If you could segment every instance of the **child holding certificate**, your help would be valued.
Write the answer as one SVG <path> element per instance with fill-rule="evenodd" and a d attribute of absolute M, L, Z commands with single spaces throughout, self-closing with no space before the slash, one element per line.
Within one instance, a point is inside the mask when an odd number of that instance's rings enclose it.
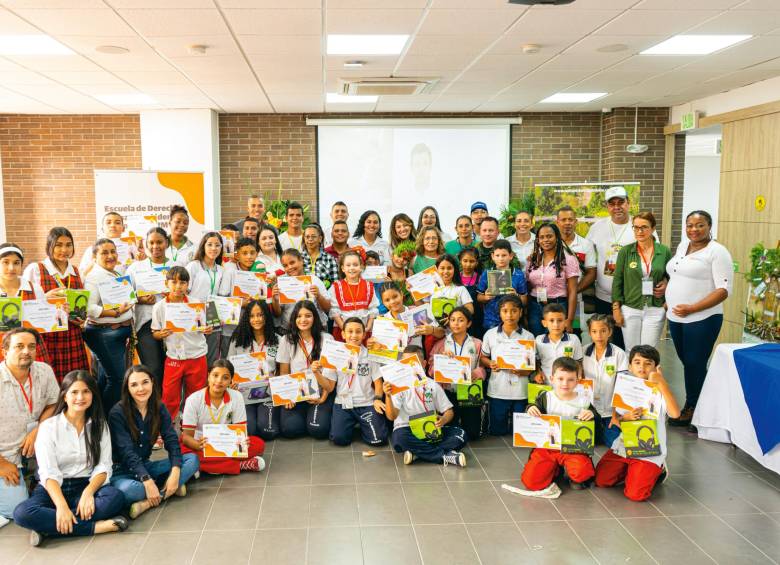
<path fill-rule="evenodd" d="M 610 447 L 621 431 L 617 426 L 608 427 L 611 420 L 612 408 L 611 404 L 616 375 L 628 369 L 627 357 L 623 350 L 610 342 L 613 328 L 613 322 L 611 317 L 604 314 L 594 314 L 588 318 L 587 325 L 592 344 L 585 348 L 583 360 L 583 371 L 586 379 L 591 379 L 594 384 L 594 399 L 593 403 L 602 420 L 602 425 L 596 428 L 601 432 L 596 441 Z"/>
<path fill-rule="evenodd" d="M 321 395 L 318 399 L 284 406 L 280 415 L 280 434 L 284 437 L 292 438 L 308 434 L 317 439 L 326 439 L 330 433 L 333 399 L 329 393 L 335 388 L 334 382 L 323 376 L 319 360 L 323 342 L 332 337 L 324 331 L 315 305 L 310 300 L 302 300 L 295 305 L 290 316 L 290 329 L 288 334 L 281 338 L 276 357 L 278 375 L 286 375 L 310 370 L 315 376 L 321 390 Z"/>
<path fill-rule="evenodd" d="M 471 311 L 464 306 L 459 306 L 453 310 L 449 317 L 449 328 L 451 333 L 442 340 L 437 341 L 432 348 L 430 359 L 437 354 L 444 354 L 449 356 L 468 357 L 470 361 L 471 381 L 475 382 L 479 381 L 483 384 L 486 374 L 485 368 L 479 365 L 482 349 L 482 341 L 469 335 L 468 331 L 472 323 L 473 315 Z M 465 387 L 468 392 L 470 385 L 446 385 L 445 390 L 446 395 L 454 405 L 456 424 L 465 430 L 468 437 L 474 440 L 482 436 L 482 427 L 484 402 L 480 401 L 475 402 L 473 396 L 467 394 L 466 400 L 458 400 L 458 388 Z M 434 368 L 433 363 L 429 362 L 429 374 L 433 373 Z"/>
<path fill-rule="evenodd" d="M 397 453 L 403 453 L 403 463 L 408 465 L 418 458 L 428 462 L 466 467 L 466 456 L 461 450 L 465 445 L 467 440 L 466 433 L 461 428 L 448 425 L 454 417 L 453 407 L 440 385 L 431 379 L 424 378 L 422 385 L 393 394 L 393 386 L 388 382 L 384 383 L 386 415 L 394 424 L 391 440 L 392 446 Z M 423 350 L 416 346 L 407 346 L 403 358 L 417 356 L 421 364 L 425 363 Z M 422 425 L 423 434 L 416 434 L 412 431 L 410 421 L 419 418 L 432 420 L 431 426 Z"/>
<path fill-rule="evenodd" d="M 499 299 L 498 311 L 503 325 L 492 328 L 485 333 L 480 361 L 482 366 L 490 369 L 491 373 L 488 383 L 489 431 L 490 435 L 507 435 L 510 431 L 510 423 L 515 412 L 524 412 L 527 405 L 527 389 L 529 370 L 500 370 L 497 358 L 503 344 L 523 340 L 533 340 L 533 335 L 520 325 L 524 305 L 517 294 L 508 294 Z"/>
<path fill-rule="evenodd" d="M 577 362 L 570 358 L 560 357 L 552 364 L 552 391 L 542 391 L 537 397 L 534 403 L 528 406 L 527 413 L 537 418 L 544 414 L 559 416 L 563 419 L 586 421 L 592 420 L 598 415 L 594 408 L 579 397 L 576 391 L 579 369 Z M 583 453 L 564 453 L 560 450 L 545 449 L 536 447 L 530 452 L 528 461 L 524 467 L 521 478 L 525 486 L 532 491 L 556 490 L 559 488 L 553 482 L 558 473 L 560 466 L 564 468 L 569 479 L 571 487 L 575 490 L 585 488 L 595 473 L 591 458 Z"/>
<path fill-rule="evenodd" d="M 345 317 L 354 316 L 360 318 L 366 326 L 367 334 L 370 334 L 373 318 L 377 315 L 378 307 L 378 301 L 372 284 L 361 277 L 364 265 L 363 257 L 356 251 L 347 251 L 339 258 L 339 266 L 341 279 L 333 284 L 329 291 L 331 305 L 330 316 L 334 321 L 333 336 L 336 340 L 343 341 L 342 330 Z"/>
<path fill-rule="evenodd" d="M 182 432 L 181 441 L 183 453 L 196 453 L 200 462 L 200 471 L 211 474 L 238 474 L 242 471 L 262 471 L 265 467 L 265 462 L 262 457 L 265 445 L 261 438 L 251 435 L 246 438 L 246 458 L 205 456 L 204 452 L 209 442 L 209 438 L 203 435 L 204 425 L 246 425 L 246 413 L 243 399 L 240 393 L 230 388 L 233 378 L 233 366 L 229 361 L 222 359 L 215 362 L 208 374 L 207 387 L 197 391 L 187 398 L 182 417 Z M 244 450 L 243 445 L 238 451 Z"/>
<path fill-rule="evenodd" d="M 472 324 L 469 330 L 469 334 L 475 337 L 482 338 L 484 334 L 483 323 L 484 313 L 484 309 L 482 304 L 478 302 L 478 292 L 477 288 L 481 273 L 477 270 L 479 266 L 479 252 L 473 247 L 466 247 L 459 252 L 458 257 L 460 266 L 461 280 L 465 288 L 472 299 L 472 303 L 474 306 L 474 315 L 472 320 Z"/>
<path fill-rule="evenodd" d="M 166 356 L 163 373 L 163 386 L 162 399 L 173 420 L 175 420 L 181 403 L 181 390 L 183 381 L 185 390 L 185 398 L 203 386 L 207 369 L 207 343 L 205 335 L 211 334 L 211 327 L 201 331 L 174 332 L 166 327 L 166 303 L 189 303 L 187 292 L 190 281 L 190 274 L 184 267 L 174 266 L 166 274 L 166 285 L 169 291 L 167 297 L 153 306 L 151 328 L 155 339 L 165 342 Z"/>
<path fill-rule="evenodd" d="M 536 348 L 541 367 L 535 374 L 535 381 L 539 384 L 550 384 L 549 378 L 551 374 L 553 362 L 560 357 L 568 357 L 580 361 L 583 356 L 581 342 L 577 336 L 566 331 L 566 311 L 563 305 L 558 303 L 549 303 L 543 309 L 542 325 L 547 329 L 547 333 L 536 336 Z"/>
<path fill-rule="evenodd" d="M 358 357 L 357 366 L 349 371 L 339 371 L 332 369 L 323 369 L 326 378 L 336 383 L 335 401 L 332 414 L 330 438 L 336 445 L 351 445 L 355 425 L 359 423 L 362 440 L 370 446 L 380 446 L 387 442 L 387 431 L 383 399 L 382 382 L 378 363 L 368 360 L 368 351 L 362 344 L 365 331 L 364 323 L 358 318 L 350 317 L 345 320 L 343 331 L 346 344 L 361 348 Z"/>
<path fill-rule="evenodd" d="M 496 270 L 511 270 L 511 287 L 506 289 L 505 293 L 517 295 L 521 298 L 524 309 L 527 299 L 526 295 L 527 291 L 525 276 L 522 270 L 513 268 L 514 253 L 509 242 L 505 240 L 497 240 L 492 247 L 491 256 Z M 486 270 L 481 274 L 477 288 L 477 301 L 484 306 L 483 328 L 486 331 L 497 326 L 502 322 L 499 312 L 500 297 L 489 293 L 488 284 L 488 271 Z"/>
<path fill-rule="evenodd" d="M 228 289 L 234 289 L 235 272 L 239 271 L 256 272 L 265 273 L 265 267 L 261 262 L 257 261 L 258 251 L 258 247 L 255 238 L 242 237 L 236 242 L 234 260 L 227 264 L 225 268 L 228 280 Z M 220 345 L 222 357 L 227 356 L 229 346 L 233 333 L 236 329 L 236 325 L 224 324 L 222 327 L 222 340 Z M 249 299 L 243 297 L 242 306 L 244 307 L 248 304 Z M 247 221 L 244 225 L 245 228 L 253 223 Z"/>
<path fill-rule="evenodd" d="M 318 316 L 324 327 L 327 323 L 328 315 L 331 305 L 331 301 L 324 284 L 318 276 L 311 274 L 311 284 L 306 287 L 306 298 L 312 301 L 318 310 Z M 301 252 L 296 249 L 291 248 L 284 251 L 281 257 L 281 262 L 287 276 L 296 277 L 304 275 L 304 264 Z M 283 334 L 289 329 L 290 317 L 294 304 L 280 304 L 280 293 L 275 291 L 273 301 L 273 311 L 278 321 Z"/>
<path fill-rule="evenodd" d="M 665 462 L 667 452 L 666 439 L 666 418 L 678 418 L 680 413 L 680 408 L 668 384 L 664 378 L 660 366 L 660 355 L 654 347 L 647 345 L 634 346 L 629 354 L 629 369 L 632 375 L 649 381 L 660 391 L 661 397 L 657 409 L 657 418 L 652 419 L 653 425 L 648 425 L 650 432 L 643 435 L 644 443 L 655 444 L 660 447 L 660 455 L 646 457 L 632 456 L 627 453 L 624 435 L 625 431 L 621 429 L 621 433 L 598 463 L 596 470 L 595 482 L 597 487 L 611 487 L 625 481 L 624 495 L 632 501 L 643 501 L 650 497 L 655 485 L 666 480 L 668 473 Z M 644 409 L 640 407 L 630 411 L 614 409 L 610 426 L 621 428 L 622 423 L 646 419 L 647 415 L 643 418 Z M 639 437 L 638 430 L 635 435 Z"/>
<path fill-rule="evenodd" d="M 446 326 L 449 313 L 453 308 L 462 306 L 473 312 L 474 308 L 471 296 L 461 280 L 459 263 L 457 259 L 450 255 L 445 254 L 440 256 L 436 261 L 436 268 L 443 285 L 436 287 L 431 297 L 431 306 L 432 314 L 442 326 Z M 447 303 L 442 307 L 437 307 L 437 300 Z"/>
<path fill-rule="evenodd" d="M 394 319 L 401 320 L 403 314 L 410 309 L 404 303 L 404 298 L 401 289 L 396 282 L 385 282 L 380 287 L 380 293 L 382 301 L 387 308 L 387 314 Z M 423 347 L 423 337 L 426 335 L 433 335 L 438 338 L 444 337 L 444 329 L 437 326 L 424 324 L 424 325 L 415 326 L 413 335 L 409 340 L 409 344 Z"/>
<path fill-rule="evenodd" d="M 266 353 L 263 369 L 265 375 L 273 377 L 276 373 L 276 357 L 280 338 L 276 333 L 272 314 L 268 305 L 265 301 L 259 301 L 251 299 L 242 310 L 241 317 L 230 343 L 227 357 L 258 352 Z M 253 436 L 258 436 L 267 441 L 275 439 L 280 434 L 280 419 L 281 407 L 274 407 L 269 396 L 261 402 L 246 405 L 248 435 Z"/>

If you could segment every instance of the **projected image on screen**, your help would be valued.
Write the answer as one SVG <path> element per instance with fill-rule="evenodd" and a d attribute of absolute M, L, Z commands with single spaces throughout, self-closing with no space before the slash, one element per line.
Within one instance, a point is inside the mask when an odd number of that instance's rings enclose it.
<path fill-rule="evenodd" d="M 506 203 L 509 191 L 509 125 L 493 126 L 386 127 L 362 126 L 318 126 L 319 189 L 320 215 L 324 222 L 333 202 L 343 200 L 349 205 L 352 229 L 361 211 L 375 209 L 383 219 L 383 236 L 389 233 L 389 221 L 397 212 L 406 212 L 416 221 L 422 208 L 431 204 L 438 209 L 444 231 L 454 236 L 455 219 L 462 214 L 468 214 L 470 205 L 475 200 L 485 201 L 492 214 L 498 214 L 501 206 Z"/>

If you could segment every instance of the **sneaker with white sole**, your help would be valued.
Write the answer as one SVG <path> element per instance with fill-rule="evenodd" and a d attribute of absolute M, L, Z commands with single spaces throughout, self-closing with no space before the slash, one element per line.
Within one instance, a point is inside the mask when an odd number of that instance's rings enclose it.
<path fill-rule="evenodd" d="M 669 477 L 668 464 L 664 461 L 664 465 L 657 481 L 657 484 L 661 484 L 665 483 L 668 479 Z"/>
<path fill-rule="evenodd" d="M 33 547 L 39 547 L 43 542 L 44 536 L 43 534 L 33 530 L 31 530 L 29 536 L 29 545 Z"/>
<path fill-rule="evenodd" d="M 0 516 L 0 528 L 1 528 L 7 525 L 11 522 L 11 520 L 2 516 Z"/>
<path fill-rule="evenodd" d="M 466 467 L 466 457 L 463 452 L 451 451 L 443 456 L 443 463 L 445 467 L 449 465 L 453 465 L 461 467 Z"/>
<path fill-rule="evenodd" d="M 415 455 L 410 451 L 405 451 L 403 457 L 403 461 L 404 465 L 409 465 L 417 459 L 416 455 Z"/>
<path fill-rule="evenodd" d="M 261 456 L 257 456 L 241 462 L 240 465 L 240 470 L 242 471 L 261 472 L 265 467 L 265 461 Z"/>

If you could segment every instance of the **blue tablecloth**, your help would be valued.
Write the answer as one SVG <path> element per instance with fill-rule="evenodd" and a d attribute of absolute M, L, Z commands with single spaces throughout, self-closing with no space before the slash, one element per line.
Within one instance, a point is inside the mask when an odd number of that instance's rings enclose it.
<path fill-rule="evenodd" d="M 765 455 L 780 442 L 780 344 L 761 344 L 755 346 L 736 350 L 733 354 L 734 361 L 759 444 Z"/>

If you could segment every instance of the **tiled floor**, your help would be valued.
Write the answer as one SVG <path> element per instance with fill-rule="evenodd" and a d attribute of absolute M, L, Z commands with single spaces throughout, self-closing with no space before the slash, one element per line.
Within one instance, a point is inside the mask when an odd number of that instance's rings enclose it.
<path fill-rule="evenodd" d="M 669 437 L 671 478 L 645 503 L 629 503 L 618 489 L 568 490 L 557 501 L 526 499 L 500 489 L 503 482 L 517 486 L 527 450 L 513 449 L 500 437 L 473 442 L 467 450 L 469 466 L 463 469 L 418 463 L 404 467 L 399 456 L 386 449 L 367 459 L 359 442 L 346 449 L 311 440 L 277 441 L 267 446 L 267 471 L 225 478 L 203 477 L 192 485 L 190 495 L 140 517 L 126 533 L 62 541 L 50 540 L 41 548 L 29 549 L 25 532 L 13 525 L 0 529 L 0 565 L 15 563 L 81 564 L 221 564 L 260 563 L 272 565 L 301 564 L 441 564 L 445 565 L 545 563 L 663 563 L 693 565 L 700 563 L 744 564 L 780 562 L 780 478 L 729 446 L 697 440 L 692 434 L 675 431 Z M 666 376 L 679 389 L 679 366 L 667 361 Z M 673 350 L 667 341 L 662 346 L 665 360 L 674 356 Z"/>

